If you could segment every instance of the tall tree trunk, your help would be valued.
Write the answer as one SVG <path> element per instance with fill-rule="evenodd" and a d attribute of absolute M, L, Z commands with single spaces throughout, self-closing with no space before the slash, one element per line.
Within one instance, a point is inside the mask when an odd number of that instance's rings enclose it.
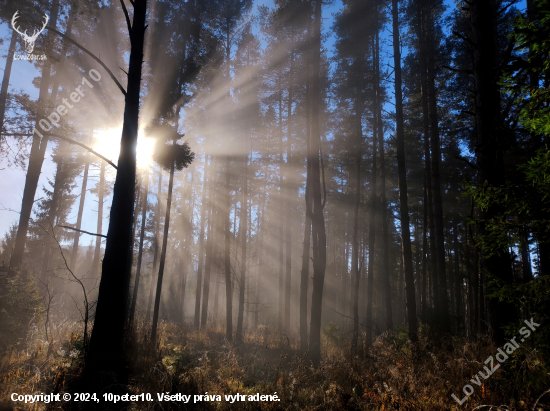
<path fill-rule="evenodd" d="M 240 225 L 239 229 L 241 245 L 241 271 L 239 289 L 239 306 L 236 336 L 237 341 L 243 341 L 243 332 L 244 310 L 245 301 L 246 279 L 247 240 L 248 222 L 248 183 L 247 178 L 248 155 L 244 156 L 243 169 L 243 188 L 240 213 L 239 224 Z"/>
<path fill-rule="evenodd" d="M 439 307 L 437 311 L 442 332 L 449 334 L 450 330 L 449 305 L 446 272 L 445 243 L 443 213 L 440 178 L 440 161 L 441 157 L 440 148 L 440 142 L 435 81 L 435 54 L 434 31 L 432 14 L 435 10 L 431 9 L 427 11 L 428 69 L 428 85 L 429 107 L 430 127 L 431 161 L 433 204 L 435 228 L 436 253 L 439 295 L 438 297 Z"/>
<path fill-rule="evenodd" d="M 102 273 L 98 296 L 94 326 L 91 337 L 84 374 L 94 378 L 100 375 L 105 375 L 104 371 L 113 371 L 119 383 L 125 380 L 125 369 L 123 364 L 123 339 L 129 289 L 131 262 L 128 251 L 132 244 L 132 224 L 136 170 L 136 157 L 135 148 L 137 143 L 140 95 L 146 11 L 146 0 L 133 0 L 133 23 L 131 29 L 131 47 L 128 71 L 128 84 L 126 92 L 124 118 L 119 159 L 113 194 Z M 104 379 L 100 384 L 104 386 L 109 383 Z"/>
<path fill-rule="evenodd" d="M 203 188 L 202 192 L 201 209 L 200 231 L 199 236 L 198 266 L 197 269 L 197 280 L 195 300 L 194 325 L 195 329 L 199 330 L 200 320 L 201 296 L 202 288 L 203 261 L 204 257 L 204 243 L 205 221 L 207 206 L 206 202 L 207 180 L 207 165 L 208 161 L 207 156 L 205 153 L 204 165 Z"/>
<path fill-rule="evenodd" d="M 353 358 L 357 353 L 357 348 L 359 333 L 359 297 L 360 277 L 361 267 L 359 261 L 359 212 L 361 192 L 361 176 L 362 144 L 363 137 L 362 128 L 362 112 L 361 105 L 359 101 L 359 96 L 356 96 L 355 102 L 356 140 L 355 148 L 356 152 L 355 166 L 354 209 L 354 221 L 352 237 L 352 270 L 354 278 L 353 301 L 353 329 L 351 347 L 351 353 Z M 374 148 L 373 153 L 373 166 L 374 168 L 373 175 L 376 175 L 376 154 Z M 375 186 L 376 182 L 374 182 L 373 190 L 376 191 Z M 371 240 L 374 242 L 374 238 Z"/>
<path fill-rule="evenodd" d="M 87 184 L 89 168 L 89 158 L 86 153 L 86 156 L 83 179 L 82 181 L 80 199 L 77 220 L 75 227 L 77 230 L 81 230 L 82 219 L 86 193 L 87 191 Z M 80 235 L 80 231 L 75 231 L 75 236 L 73 241 L 73 245 L 72 249 L 70 262 L 73 270 L 76 270 L 79 241 Z"/>
<path fill-rule="evenodd" d="M 326 236 L 324 216 L 324 204 L 322 199 L 320 155 L 321 151 L 320 108 L 321 99 L 320 84 L 321 44 L 321 14 L 322 0 L 315 0 L 314 23 L 311 64 L 312 68 L 311 91 L 311 141 L 307 161 L 311 163 L 312 225 L 313 282 L 312 291 L 311 316 L 309 342 L 310 358 L 315 366 L 319 365 L 321 358 L 321 328 L 322 306 L 326 261 Z"/>
<path fill-rule="evenodd" d="M 0 91 L 0 136 L 3 132 L 3 127 L 5 115 L 7 100 L 9 83 L 16 45 L 16 41 L 18 35 L 14 29 L 12 33 L 8 50 L 8 55 L 7 55 L 3 78 Z"/>
<path fill-rule="evenodd" d="M 300 351 L 305 352 L 308 348 L 307 312 L 308 302 L 309 263 L 310 255 L 311 223 L 311 218 L 310 213 L 306 211 L 304 230 L 304 237 L 302 259 L 302 266 L 300 280 Z M 309 196 L 309 190 L 307 182 L 306 185 L 306 196 Z M 306 200 L 306 204 L 311 202 L 310 198 L 309 200 Z M 305 210 L 309 210 L 309 205 L 307 205 Z"/>
<path fill-rule="evenodd" d="M 419 54 L 421 78 L 421 94 L 424 146 L 425 184 L 425 198 L 427 214 L 427 221 L 429 232 L 429 245 L 430 249 L 429 253 L 431 295 L 435 296 L 431 303 L 433 308 L 437 313 L 439 309 L 439 281 L 438 277 L 435 228 L 434 217 L 433 198 L 432 163 L 430 149 L 430 120 L 428 88 L 428 68 L 426 44 L 424 40 L 427 36 L 426 32 L 428 32 L 426 15 L 431 12 L 425 10 L 425 3 L 419 0 L 419 31 L 418 35 L 419 41 Z"/>
<path fill-rule="evenodd" d="M 280 220 L 278 236 L 278 319 L 278 329 L 280 333 L 283 331 L 284 311 L 284 218 L 281 211 L 279 218 Z M 282 100 L 282 68 L 279 72 L 277 81 L 278 83 L 278 118 L 279 134 L 280 138 L 279 143 L 279 158 L 278 162 L 279 168 L 279 210 L 284 210 L 284 182 L 283 171 L 284 165 L 283 154 L 283 130 L 282 119 L 283 115 Z"/>
<path fill-rule="evenodd" d="M 423 222 L 422 245 L 422 275 L 421 298 L 421 317 L 423 320 L 426 318 L 428 305 L 427 297 L 427 280 L 428 282 L 427 274 L 428 240 L 427 242 L 428 219 L 428 204 L 427 195 L 428 187 L 427 189 L 426 177 L 424 180 L 424 188 L 423 211 Z"/>
<path fill-rule="evenodd" d="M 285 272 L 285 331 L 290 333 L 291 309 L 291 304 L 292 256 L 291 252 L 292 248 L 292 230 L 291 221 L 294 214 L 294 204 L 293 199 L 295 194 L 293 184 L 290 180 L 290 171 L 293 164 L 292 147 L 292 117 L 294 70 L 294 27 L 291 22 L 291 42 L 289 78 L 287 110 L 287 140 L 286 145 L 287 167 L 285 174 L 287 197 L 287 213 L 285 217 L 285 229 L 286 235 L 285 244 L 286 248 L 285 252 L 286 256 Z"/>
<path fill-rule="evenodd" d="M 212 201 L 213 191 L 211 187 L 209 190 L 208 207 L 209 211 L 207 239 L 205 255 L 205 265 L 203 295 L 202 299 L 201 322 L 201 326 L 203 329 L 206 325 L 208 317 L 209 291 L 210 291 L 211 275 L 213 255 L 213 245 L 214 225 L 213 206 L 214 202 Z M 212 181 L 210 184 L 214 184 Z"/>
<path fill-rule="evenodd" d="M 495 3 L 483 0 L 473 0 L 469 8 L 472 26 L 472 40 L 475 44 L 474 53 L 474 79 L 476 94 L 476 107 L 477 151 L 481 183 L 485 182 L 492 187 L 499 187 L 505 184 L 504 160 L 505 142 L 503 126 L 500 113 L 500 92 L 498 84 L 499 72 L 497 57 L 497 40 L 495 36 L 495 31 L 497 12 Z M 489 323 L 496 343 L 501 346 L 505 341 L 505 334 L 502 327 L 516 318 L 516 313 L 513 303 L 501 301 L 496 298 L 489 298 Z M 483 263 L 484 271 L 494 276 L 506 284 L 512 284 L 513 277 L 508 250 L 484 259 Z M 486 211 L 481 215 L 481 220 L 489 220 L 502 212 L 502 205 L 490 205 Z M 482 223 L 480 227 L 482 235 L 487 234 L 486 226 Z"/>
<path fill-rule="evenodd" d="M 256 277 L 255 294 L 254 326 L 256 330 L 258 325 L 259 319 L 259 309 L 261 290 L 260 286 L 261 282 L 261 274 L 263 271 L 264 266 L 263 262 L 264 256 L 264 237 L 266 234 L 264 229 L 264 225 L 266 201 L 267 195 L 266 196 L 267 186 L 267 171 L 264 174 L 264 181 L 262 197 L 262 203 L 261 210 L 258 216 L 258 220 L 257 229 L 259 233 L 258 252 L 259 253 L 258 260 L 258 265 Z"/>
<path fill-rule="evenodd" d="M 380 155 L 380 222 L 382 231 L 381 252 L 382 257 L 381 274 L 383 289 L 385 306 L 386 326 L 387 330 L 393 330 L 393 318 L 392 297 L 390 279 L 389 256 L 389 248 L 388 211 L 386 192 L 385 156 L 384 147 L 384 132 L 382 114 L 382 100 L 380 92 L 380 47 L 379 32 L 377 31 L 375 35 L 375 43 L 374 54 L 375 60 L 374 67 L 376 78 L 375 83 L 378 97 L 376 107 L 377 119 L 378 144 Z M 368 345 L 372 339 L 372 335 L 366 340 Z M 368 328 L 372 329 L 372 323 Z M 375 9 L 378 10 L 378 3 Z"/>
<path fill-rule="evenodd" d="M 399 24 L 398 4 L 398 0 L 392 0 L 393 46 L 394 56 L 396 116 L 396 137 L 398 172 L 398 178 L 400 209 L 402 252 L 406 289 L 406 298 L 407 316 L 409 329 L 408 331 L 409 339 L 413 342 L 418 342 L 418 329 L 417 324 L 413 268 L 412 263 L 412 254 L 411 247 L 406 175 L 405 153 L 403 121 L 402 84 Z"/>
<path fill-rule="evenodd" d="M 167 247 L 167 243 L 169 232 L 170 216 L 172 197 L 175 164 L 173 161 L 170 167 L 170 175 L 169 180 L 167 202 L 164 226 L 163 240 L 159 264 L 159 269 L 157 281 L 155 300 L 153 315 L 153 319 L 151 335 L 151 341 L 152 347 L 155 347 L 158 321 L 161 298 L 162 287 L 165 265 Z"/>
<path fill-rule="evenodd" d="M 98 213 L 96 229 L 96 234 L 102 234 L 103 220 L 103 209 L 105 190 L 105 163 L 106 162 L 102 161 L 100 167 L 100 172 L 98 188 Z M 92 277 L 97 278 L 99 274 L 99 266 L 101 251 L 101 237 L 97 235 L 94 253 L 94 258 L 92 268 Z"/>
<path fill-rule="evenodd" d="M 145 169 L 143 172 L 145 173 L 144 189 L 144 193 L 142 202 L 140 236 L 138 252 L 138 256 L 136 269 L 135 276 L 135 282 L 131 307 L 129 317 L 129 325 L 131 329 L 133 326 L 139 289 L 141 269 L 142 258 L 143 254 L 143 246 L 145 234 L 146 217 L 148 205 L 147 196 L 148 198 L 149 178 L 149 170 Z"/>
<path fill-rule="evenodd" d="M 15 241 L 10 260 L 10 272 L 15 272 L 21 269 L 27 236 L 30 218 L 40 175 L 45 156 L 48 140 L 48 136 L 41 137 L 41 134 L 33 132 L 33 138 L 29 157 L 21 208 Z M 50 58 L 43 62 L 35 124 L 35 131 L 39 126 L 39 122 L 45 115 L 46 102 L 50 99 L 49 92 L 50 80 L 52 64 Z M 59 11 L 59 0 L 53 0 L 50 15 L 50 26 L 56 28 Z M 44 44 L 50 44 L 52 41 L 53 33 L 49 30 Z M 52 92 L 51 100 L 54 101 L 55 97 Z"/>
<path fill-rule="evenodd" d="M 64 162 L 64 152 L 67 147 L 67 143 L 61 141 L 58 154 L 56 157 L 57 167 L 53 187 L 53 191 L 49 209 L 47 219 L 43 228 L 45 230 L 44 237 L 44 252 L 42 260 L 41 272 L 40 277 L 44 278 L 49 268 L 49 263 L 52 250 L 54 247 L 53 237 L 55 236 L 55 230 L 58 214 L 59 198 L 61 195 L 62 186 L 65 179 Z M 53 238 L 49 238 L 50 235 Z"/>
<path fill-rule="evenodd" d="M 156 277 L 158 265 L 158 261 L 160 238 L 161 199 L 162 193 L 162 167 L 159 166 L 158 179 L 157 204 L 155 215 L 155 233 L 153 243 L 153 269 L 151 275 L 150 282 L 150 286 L 146 317 L 145 325 L 149 323 L 149 322 L 153 301 L 153 297 L 155 293 L 156 287 Z"/>
<path fill-rule="evenodd" d="M 231 225 L 230 221 L 231 199 L 230 174 L 231 160 L 229 156 L 226 156 L 225 173 L 225 184 L 224 191 L 225 197 L 224 214 L 225 212 L 224 221 L 224 270 L 226 294 L 226 339 L 231 342 L 232 338 L 232 329 L 233 325 L 232 312 L 232 294 L 231 277 L 230 254 L 230 249 Z"/>

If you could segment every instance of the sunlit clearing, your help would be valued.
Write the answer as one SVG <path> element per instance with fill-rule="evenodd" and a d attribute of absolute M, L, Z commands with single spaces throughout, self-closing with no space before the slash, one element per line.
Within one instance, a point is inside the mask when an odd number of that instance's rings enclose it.
<path fill-rule="evenodd" d="M 122 131 L 122 127 L 114 128 L 104 131 L 97 132 L 95 136 L 96 142 L 93 149 L 115 163 L 117 162 L 120 150 L 120 144 Z M 144 136 L 141 129 L 138 134 L 138 141 L 136 153 L 137 168 L 146 169 L 151 162 L 154 144 L 154 140 Z"/>

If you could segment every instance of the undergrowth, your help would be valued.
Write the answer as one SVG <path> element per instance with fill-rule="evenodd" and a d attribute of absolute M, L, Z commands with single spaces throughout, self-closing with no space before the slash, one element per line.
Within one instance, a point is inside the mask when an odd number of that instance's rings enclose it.
<path fill-rule="evenodd" d="M 273 329 L 263 326 L 246 334 L 243 343 L 225 341 L 223 329 L 214 327 L 198 332 L 189 327 L 165 322 L 160 324 L 158 343 L 154 350 L 147 349 L 145 325 L 139 322 L 130 344 L 132 371 L 127 391 L 133 394 L 150 393 L 154 401 L 137 401 L 128 405 L 129 410 L 426 410 L 472 410 L 476 409 L 531 410 L 536 400 L 550 385 L 548 362 L 543 353 L 532 347 L 520 347 L 487 379 L 480 378 L 480 386 L 471 382 L 472 376 L 484 370 L 486 358 L 497 353 L 498 348 L 485 336 L 472 341 L 455 337 L 438 338 L 423 336 L 415 346 L 408 341 L 404 332 L 381 335 L 368 350 L 364 346 L 357 357 L 350 357 L 350 343 L 334 324 L 327 326 L 323 334 L 323 360 L 320 367 L 314 369 L 307 354 L 297 351 L 297 337 L 293 335 L 280 335 Z M 13 347 L 3 352 L 0 362 L 0 410 L 69 409 L 65 403 L 37 404 L 12 403 L 10 393 L 30 394 L 37 393 L 64 393 L 82 370 L 82 339 L 74 324 L 58 332 L 49 343 L 41 340 L 38 333 L 30 336 L 25 347 Z M 230 402 L 203 401 L 193 404 L 193 395 L 237 395 L 277 395 L 280 401 L 254 402 L 242 401 Z M 190 403 L 157 401 L 157 393 L 192 395 Z M 474 393 L 461 406 L 451 397 L 452 393 L 459 399 L 464 398 L 463 387 L 466 383 L 475 387 Z M 536 410 L 549 409 L 546 395 L 538 403 Z"/>

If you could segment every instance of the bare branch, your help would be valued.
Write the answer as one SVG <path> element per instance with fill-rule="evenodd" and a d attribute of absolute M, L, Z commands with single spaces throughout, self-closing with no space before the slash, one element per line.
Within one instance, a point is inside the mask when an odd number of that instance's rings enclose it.
<path fill-rule="evenodd" d="M 462 72 L 470 74 L 473 74 L 473 72 L 472 70 L 460 69 L 455 68 L 445 65 L 440 66 L 442 67 L 449 70 L 456 72 Z"/>
<path fill-rule="evenodd" d="M 93 154 L 97 156 L 112 166 L 113 168 L 118 169 L 118 168 L 114 163 L 95 151 L 89 147 L 85 145 L 67 137 L 57 135 L 50 133 L 47 134 L 51 137 L 58 138 L 60 139 L 79 146 L 85 149 Z"/>
<path fill-rule="evenodd" d="M 69 229 L 82 233 L 94 236 L 98 236 L 100 237 L 107 238 L 107 236 L 105 235 L 99 234 L 77 229 L 73 227 L 61 225 L 56 225 L 56 226 L 64 228 Z"/>
<path fill-rule="evenodd" d="M 123 94 L 126 95 L 126 91 L 108 67 L 96 56 L 84 47 L 66 35 L 51 27 L 47 27 L 47 29 L 58 35 L 64 39 L 68 41 L 87 54 L 91 57 L 102 66 L 112 79 Z"/>
<path fill-rule="evenodd" d="M 132 28 L 128 12 L 124 2 L 124 0 L 120 0 L 121 5 L 124 13 L 128 30 L 130 41 L 131 44 L 132 42 Z"/>
<path fill-rule="evenodd" d="M 478 169 L 478 167 L 465 158 L 458 155 L 456 155 L 455 158 L 465 162 L 472 168 L 476 170 Z"/>
<path fill-rule="evenodd" d="M 455 30 L 453 30 L 452 33 L 463 40 L 469 44 L 474 47 L 476 47 L 476 46 L 475 42 L 471 40 L 471 39 L 466 36 L 462 35 L 462 34 Z"/>

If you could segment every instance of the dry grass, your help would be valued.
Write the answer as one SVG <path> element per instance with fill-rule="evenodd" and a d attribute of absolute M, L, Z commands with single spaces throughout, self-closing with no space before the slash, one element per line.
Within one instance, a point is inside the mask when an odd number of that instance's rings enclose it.
<path fill-rule="evenodd" d="M 323 334 L 323 360 L 320 368 L 313 368 L 306 353 L 299 353 L 295 347 L 296 336 L 281 336 L 267 326 L 247 334 L 242 344 L 225 342 L 223 328 L 212 328 L 199 332 L 170 323 L 160 323 L 158 349 L 153 354 L 145 349 L 147 343 L 140 337 L 145 335 L 143 324 L 138 327 L 132 356 L 133 372 L 128 389 L 133 393 L 151 393 L 155 401 L 130 404 L 131 410 L 348 410 L 472 410 L 482 405 L 506 406 L 500 410 L 527 410 L 550 383 L 547 371 L 547 360 L 536 350 L 520 348 L 491 376 L 479 387 L 469 382 L 473 375 L 483 369 L 485 358 L 496 353 L 497 348 L 486 338 L 471 342 L 459 338 L 433 339 L 423 338 L 415 347 L 407 342 L 404 334 L 382 335 L 362 359 L 349 356 L 349 342 L 330 331 Z M 1 409 L 11 409 L 14 405 L 9 399 L 9 393 L 63 392 L 68 381 L 80 373 L 81 359 L 76 331 L 68 329 L 58 333 L 52 345 L 40 341 L 38 334 L 28 340 L 26 347 L 5 352 L 0 364 Z M 156 402 L 156 393 L 225 395 L 244 394 L 277 394 L 281 402 L 225 402 L 203 401 L 191 406 L 173 402 Z M 460 407 L 451 397 L 452 393 L 462 399 L 462 387 L 468 383 L 475 386 L 475 393 Z M 46 409 L 44 405 L 19 405 L 21 409 Z M 539 404 L 540 409 L 548 409 L 543 398 Z M 57 409 L 61 404 L 50 404 L 47 409 Z"/>

